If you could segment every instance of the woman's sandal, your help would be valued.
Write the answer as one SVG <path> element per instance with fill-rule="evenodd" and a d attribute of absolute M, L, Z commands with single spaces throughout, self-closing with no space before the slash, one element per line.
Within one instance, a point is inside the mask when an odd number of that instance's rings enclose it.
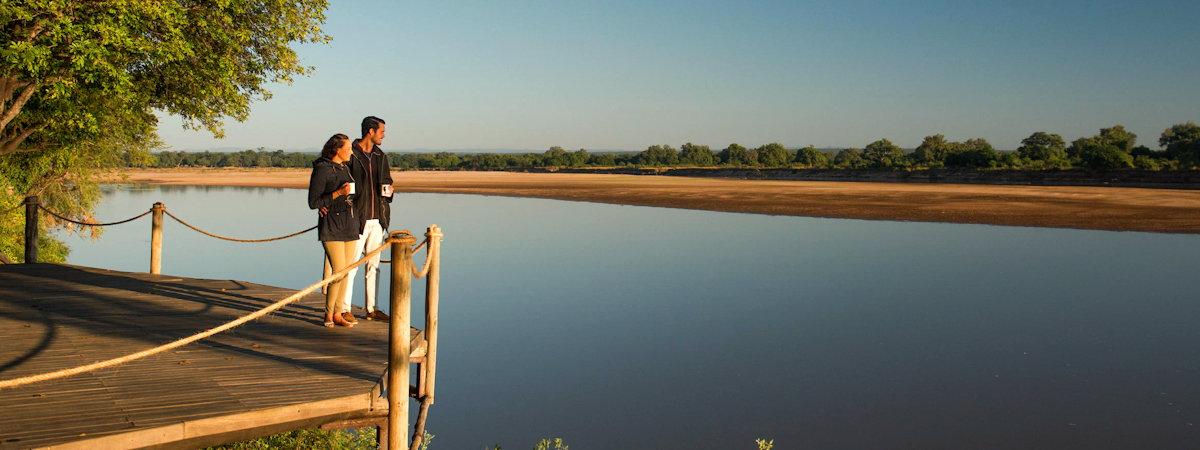
<path fill-rule="evenodd" d="M 343 327 L 352 328 L 354 324 L 342 318 L 340 314 L 335 314 L 332 323 Z"/>
<path fill-rule="evenodd" d="M 328 328 L 332 328 L 335 327 L 335 323 L 332 321 L 325 321 L 324 324 L 324 326 Z"/>

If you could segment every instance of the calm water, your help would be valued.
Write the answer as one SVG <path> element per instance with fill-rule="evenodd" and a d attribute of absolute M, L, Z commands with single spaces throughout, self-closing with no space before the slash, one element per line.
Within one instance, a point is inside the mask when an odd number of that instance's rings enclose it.
<path fill-rule="evenodd" d="M 562 436 L 576 449 L 696 448 L 751 449 L 757 436 L 774 438 L 779 449 L 872 448 L 1199 448 L 1200 440 L 1200 305 L 1196 293 L 1200 236 L 763 216 L 480 196 L 420 194 L 399 196 L 393 207 L 393 228 L 441 224 L 446 234 L 443 253 L 442 320 L 438 402 L 428 423 L 437 449 L 472 449 L 499 442 L 506 448 L 527 449 L 538 436 Z M 239 237 L 277 236 L 315 223 L 301 190 L 113 186 L 96 213 L 100 221 L 128 217 L 158 201 L 196 225 Z M 203 237 L 167 219 L 163 273 L 212 278 L 233 278 L 299 289 L 319 278 L 321 253 L 314 234 L 272 244 L 231 244 Z M 130 271 L 148 270 L 149 220 L 111 228 L 97 242 L 71 238 L 71 263 Z M 354 292 L 361 303 L 361 278 Z"/>

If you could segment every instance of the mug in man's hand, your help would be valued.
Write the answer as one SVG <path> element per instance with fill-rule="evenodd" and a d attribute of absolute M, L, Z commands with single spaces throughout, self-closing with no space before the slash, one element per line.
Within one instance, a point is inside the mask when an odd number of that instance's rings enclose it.
<path fill-rule="evenodd" d="M 349 190 L 348 195 L 352 195 L 356 193 L 355 184 L 356 183 L 351 182 L 346 184 L 350 185 L 349 186 Z"/>
<path fill-rule="evenodd" d="M 393 186 L 390 184 L 381 184 L 381 195 L 384 197 L 392 197 L 393 193 Z"/>

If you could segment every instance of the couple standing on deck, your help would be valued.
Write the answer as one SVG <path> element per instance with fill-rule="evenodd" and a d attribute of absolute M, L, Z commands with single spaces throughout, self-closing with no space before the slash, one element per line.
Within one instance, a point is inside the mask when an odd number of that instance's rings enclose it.
<path fill-rule="evenodd" d="M 324 144 L 319 158 L 314 162 L 309 184 L 308 201 L 309 207 L 318 211 L 318 237 L 324 247 L 326 258 L 333 272 L 341 270 L 371 250 L 382 244 L 390 221 L 390 204 L 393 199 L 393 188 L 388 159 L 379 146 L 384 139 L 386 126 L 384 120 L 372 115 L 363 119 L 361 125 L 361 138 L 353 140 L 343 134 L 335 134 Z M 342 326 L 351 327 L 358 322 L 351 312 L 352 281 L 357 271 L 357 267 L 327 287 L 324 323 L 326 327 Z M 381 255 L 377 253 L 368 260 L 365 269 L 365 303 L 367 320 L 389 321 L 389 316 L 376 308 L 377 275 Z"/>

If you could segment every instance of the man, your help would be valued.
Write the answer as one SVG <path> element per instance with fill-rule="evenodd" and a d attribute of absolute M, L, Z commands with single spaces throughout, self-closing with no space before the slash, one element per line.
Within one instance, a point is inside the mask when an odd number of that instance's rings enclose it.
<path fill-rule="evenodd" d="M 352 177 L 355 181 L 356 195 L 353 200 L 354 213 L 366 221 L 363 231 L 355 245 L 355 254 L 358 258 L 365 252 L 378 247 L 386 237 L 390 219 L 390 204 L 392 200 L 392 181 L 388 159 L 379 146 L 383 141 L 386 129 L 385 120 L 369 115 L 361 123 L 361 138 L 352 142 L 353 155 L 349 164 Z M 365 318 L 369 320 L 388 321 L 390 316 L 376 308 L 377 276 L 381 256 L 377 253 L 365 265 L 365 308 L 367 312 Z M 348 321 L 357 322 L 350 312 L 353 282 L 345 290 L 343 316 Z M 359 268 L 355 267 L 346 276 L 351 281 Z"/>

